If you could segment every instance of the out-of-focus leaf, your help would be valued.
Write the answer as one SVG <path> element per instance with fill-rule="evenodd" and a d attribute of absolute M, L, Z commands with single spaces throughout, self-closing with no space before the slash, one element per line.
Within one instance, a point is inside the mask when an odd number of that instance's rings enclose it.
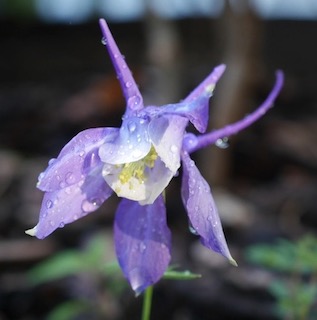
<path fill-rule="evenodd" d="M 28 272 L 28 277 L 30 281 L 34 284 L 39 284 L 54 280 L 60 279 L 64 277 L 76 274 L 76 273 L 86 271 L 88 266 L 80 251 L 67 250 L 62 252 L 47 260 L 39 264 L 33 268 Z"/>
<path fill-rule="evenodd" d="M 75 319 L 89 309 L 89 305 L 87 305 L 87 303 L 83 301 L 70 301 L 60 304 L 49 313 L 46 318 L 48 320 L 71 320 Z"/>

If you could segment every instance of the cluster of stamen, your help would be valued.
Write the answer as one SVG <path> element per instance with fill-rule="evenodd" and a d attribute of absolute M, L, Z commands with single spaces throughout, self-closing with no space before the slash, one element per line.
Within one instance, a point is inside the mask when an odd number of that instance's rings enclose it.
<path fill-rule="evenodd" d="M 128 183 L 132 177 L 136 178 L 140 183 L 144 183 L 145 179 L 146 181 L 146 176 L 145 169 L 148 168 L 152 169 L 158 156 L 157 152 L 156 152 L 154 147 L 152 146 L 148 154 L 143 158 L 137 161 L 124 164 L 121 171 L 119 175 L 119 179 L 122 184 Z"/>

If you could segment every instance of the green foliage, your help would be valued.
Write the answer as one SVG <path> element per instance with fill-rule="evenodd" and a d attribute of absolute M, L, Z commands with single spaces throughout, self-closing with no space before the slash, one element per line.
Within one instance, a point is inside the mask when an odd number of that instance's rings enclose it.
<path fill-rule="evenodd" d="M 75 300 L 77 301 L 68 301 L 59 305 L 55 308 L 47 315 L 46 319 L 49 320 L 69 320 L 74 319 L 78 316 L 82 315 L 83 313 L 89 309 L 89 307 L 85 301 L 79 301 Z"/>
<path fill-rule="evenodd" d="M 99 273 L 103 276 L 109 276 L 121 270 L 116 262 L 105 263 L 104 258 L 107 248 L 105 239 L 102 235 L 98 234 L 89 241 L 87 247 L 83 250 L 65 250 L 57 254 L 51 258 L 39 264 L 29 271 L 28 277 L 31 282 L 36 285 L 59 279 L 80 273 L 90 272 L 93 273 Z"/>
<path fill-rule="evenodd" d="M 274 244 L 270 245 L 256 245 L 249 247 L 246 251 L 246 257 L 248 261 L 255 263 L 263 267 L 279 272 L 279 278 L 275 277 L 268 286 L 270 293 L 276 298 L 277 302 L 276 310 L 278 315 L 283 319 L 306 319 L 313 319 L 314 306 L 317 296 L 317 238 L 312 235 L 307 235 L 295 242 L 287 240 L 281 239 Z"/>
<path fill-rule="evenodd" d="M 29 280 L 32 285 L 38 285 L 60 280 L 70 276 L 87 276 L 96 283 L 96 290 L 100 292 L 98 294 L 101 298 L 106 290 L 108 294 L 115 296 L 121 293 L 127 286 L 126 282 L 123 278 L 119 266 L 117 262 L 106 262 L 106 252 L 110 251 L 105 237 L 101 234 L 95 234 L 83 249 L 65 250 L 42 262 L 37 265 L 30 270 L 27 275 Z M 92 314 L 96 315 L 104 313 L 104 306 L 95 301 L 91 301 L 87 299 L 66 301 L 56 306 L 47 316 L 48 320 L 66 320 L 76 319 L 78 316 L 86 313 L 91 316 Z"/>

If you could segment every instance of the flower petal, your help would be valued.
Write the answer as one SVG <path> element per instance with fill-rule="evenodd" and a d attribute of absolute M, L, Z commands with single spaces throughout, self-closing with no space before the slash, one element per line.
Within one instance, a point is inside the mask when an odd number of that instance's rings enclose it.
<path fill-rule="evenodd" d="M 202 95 L 203 92 L 208 91 L 213 90 L 216 84 L 224 72 L 226 67 L 224 64 L 222 64 L 216 67 L 215 67 L 213 71 L 206 77 L 204 81 L 193 90 L 193 91 L 182 101 L 187 103 L 195 100 Z"/>
<path fill-rule="evenodd" d="M 201 133 L 205 132 L 208 124 L 209 114 L 209 99 L 212 94 L 212 89 L 206 86 L 206 91 L 202 92 L 200 96 L 193 100 L 187 103 L 183 102 L 175 104 L 171 104 L 159 107 L 147 107 L 146 111 L 152 118 L 171 115 L 175 115 L 187 118 L 195 127 Z"/>
<path fill-rule="evenodd" d="M 112 61 L 122 88 L 125 97 L 127 102 L 128 109 L 135 110 L 139 110 L 143 108 L 143 100 L 142 96 L 139 91 L 138 87 L 134 80 L 133 76 L 126 63 L 124 58 L 118 48 L 116 44 L 105 20 L 101 18 L 99 21 L 100 25 L 108 51 Z"/>
<path fill-rule="evenodd" d="M 182 199 L 187 211 L 191 224 L 194 229 L 201 237 L 202 244 L 208 248 L 213 250 L 221 254 L 228 259 L 232 264 L 236 265 L 235 261 L 232 257 L 229 251 L 224 235 L 220 219 L 218 213 L 218 211 L 211 193 L 209 185 L 200 173 L 194 162 L 189 157 L 188 153 L 182 154 L 183 168 L 182 193 Z"/>
<path fill-rule="evenodd" d="M 168 169 L 164 163 L 158 158 L 155 162 L 154 168 L 146 168 L 144 174 L 145 172 L 145 179 L 143 180 L 138 179 L 132 176 L 128 182 L 122 183 L 119 178 L 122 168 L 115 165 L 104 164 L 103 176 L 108 185 L 113 189 L 116 194 L 120 197 L 128 199 L 135 201 L 139 201 L 143 205 L 148 204 L 152 204 L 156 199 L 163 191 L 167 186 L 173 177 L 175 173 Z"/>
<path fill-rule="evenodd" d="M 99 155 L 102 161 L 106 163 L 113 164 L 120 164 L 134 162 L 139 160 L 146 156 L 150 150 L 151 146 L 148 135 L 148 128 L 149 120 L 137 117 L 126 117 L 123 121 L 119 134 L 113 141 L 104 143 L 100 148 Z"/>
<path fill-rule="evenodd" d="M 168 168 L 175 174 L 180 166 L 180 151 L 182 146 L 182 142 L 185 129 L 188 122 L 187 119 L 177 116 L 164 116 L 153 119 L 150 123 L 149 128 L 149 134 L 151 141 L 155 148 L 155 149 L 159 156 Z"/>
<path fill-rule="evenodd" d="M 35 236 L 41 240 L 50 234 L 56 229 L 74 221 L 98 209 L 105 200 L 107 200 L 112 193 L 112 189 L 107 184 L 104 180 L 101 174 L 102 164 L 100 163 L 99 167 L 95 168 L 89 175 L 76 183 L 62 189 L 52 192 L 46 192 L 43 199 L 40 214 L 39 223 L 32 229 L 25 232 L 30 235 Z"/>
<path fill-rule="evenodd" d="M 129 281 L 132 288 L 136 294 L 140 294 L 145 288 L 157 282 L 163 275 L 167 268 L 170 261 L 171 235 L 166 223 L 166 211 L 162 195 L 151 205 L 141 206 L 136 202 L 125 199 L 122 200 L 116 212 L 114 230 L 115 248 L 119 263 L 125 276 Z"/>
<path fill-rule="evenodd" d="M 37 186 L 40 190 L 48 192 L 56 191 L 77 183 L 82 180 L 83 180 L 85 172 L 90 171 L 92 165 L 94 167 L 93 158 L 94 150 L 98 149 L 105 142 L 113 139 L 118 133 L 118 129 L 114 128 L 95 128 L 93 129 L 88 129 L 81 132 L 66 144 L 59 154 L 57 159 L 51 159 L 48 167 L 44 172 L 40 174 Z"/>

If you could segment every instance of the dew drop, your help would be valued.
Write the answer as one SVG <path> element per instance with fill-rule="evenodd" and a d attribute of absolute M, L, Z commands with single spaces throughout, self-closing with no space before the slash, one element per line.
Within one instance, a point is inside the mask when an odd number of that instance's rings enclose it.
<path fill-rule="evenodd" d="M 136 95 L 132 96 L 132 97 L 128 99 L 128 103 L 129 107 L 131 107 L 133 109 L 138 106 L 141 102 L 141 98 L 137 95 Z"/>
<path fill-rule="evenodd" d="M 136 129 L 136 124 L 135 123 L 131 121 L 131 122 L 128 123 L 128 129 L 131 133 L 135 131 Z"/>
<path fill-rule="evenodd" d="M 47 200 L 46 204 L 46 208 L 48 209 L 52 208 L 54 204 L 53 203 L 51 200 Z"/>
<path fill-rule="evenodd" d="M 59 228 L 63 228 L 65 225 L 65 223 L 64 222 L 60 222 L 59 227 Z"/>
<path fill-rule="evenodd" d="M 178 151 L 178 147 L 176 145 L 172 145 L 170 148 L 170 149 L 172 153 L 176 153 Z"/>
<path fill-rule="evenodd" d="M 139 158 L 142 154 L 143 153 L 139 150 L 137 149 L 132 152 L 132 156 L 135 158 Z"/>
<path fill-rule="evenodd" d="M 68 172 L 66 175 L 65 180 L 67 184 L 73 184 L 75 180 L 74 174 L 72 172 Z"/>
<path fill-rule="evenodd" d="M 49 160 L 48 163 L 49 166 L 53 165 L 53 164 L 56 160 L 56 158 L 53 158 Z"/>
<path fill-rule="evenodd" d="M 218 148 L 225 149 L 229 147 L 229 138 L 227 137 L 222 137 L 224 138 L 220 138 L 216 140 L 215 144 Z"/>
<path fill-rule="evenodd" d="M 140 252 L 143 253 L 146 249 L 146 245 L 142 242 L 139 247 Z"/>
<path fill-rule="evenodd" d="M 101 42 L 103 45 L 107 45 L 107 39 L 104 37 L 102 37 Z"/>
<path fill-rule="evenodd" d="M 51 219 L 49 223 L 50 225 L 50 226 L 54 227 L 55 226 L 55 222 L 52 220 Z"/>
<path fill-rule="evenodd" d="M 83 150 L 82 150 L 78 153 L 80 157 L 83 157 L 85 155 L 85 151 Z"/>
<path fill-rule="evenodd" d="M 186 134 L 183 140 L 183 146 L 185 150 L 190 150 L 196 147 L 198 143 L 198 139 L 197 138 L 194 134 L 190 133 Z"/>
<path fill-rule="evenodd" d="M 66 183 L 62 181 L 59 183 L 59 187 L 62 189 L 66 187 Z"/>
<path fill-rule="evenodd" d="M 190 221 L 189 220 L 188 225 L 189 231 L 194 235 L 199 235 L 199 234 L 196 229 L 195 229 Z"/>
<path fill-rule="evenodd" d="M 133 84 L 129 81 L 128 80 L 125 84 L 126 88 L 130 88 L 132 85 Z"/>
<path fill-rule="evenodd" d="M 97 209 L 101 204 L 101 200 L 100 200 L 96 198 L 94 199 L 88 200 L 84 200 L 82 203 L 82 210 L 85 212 L 91 212 Z"/>

